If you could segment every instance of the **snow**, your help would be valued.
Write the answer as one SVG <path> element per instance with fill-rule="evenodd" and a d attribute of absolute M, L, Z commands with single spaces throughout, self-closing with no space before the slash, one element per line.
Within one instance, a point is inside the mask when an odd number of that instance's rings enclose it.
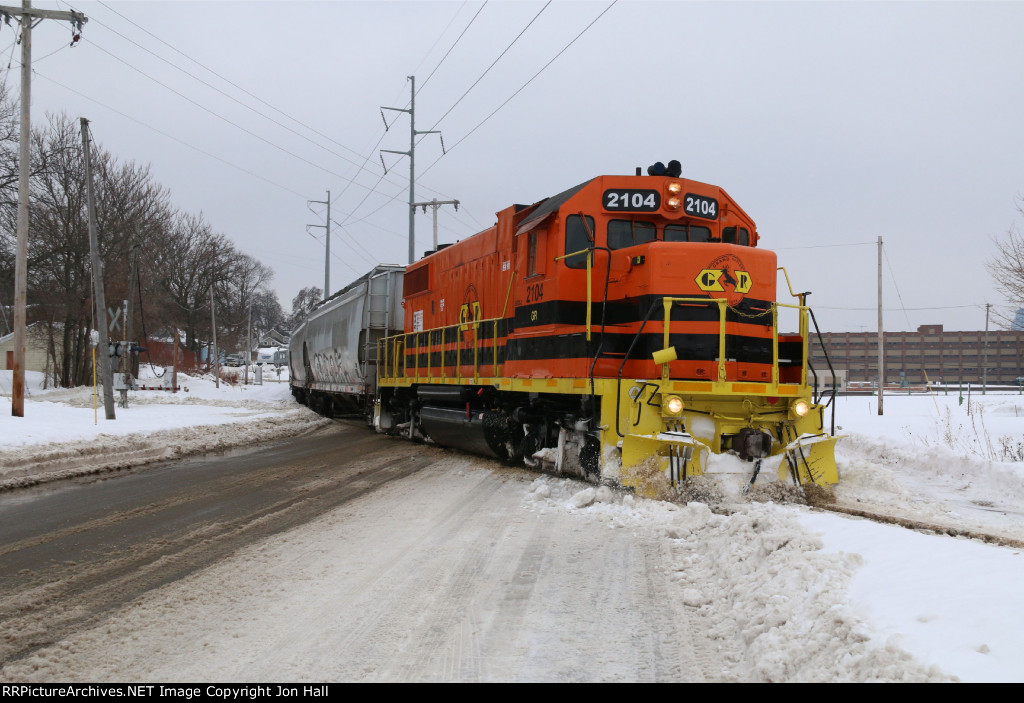
<path fill-rule="evenodd" d="M 520 482 L 504 479 L 488 500 L 511 502 L 523 517 L 547 515 L 576 526 L 571 533 L 583 553 L 600 542 L 656 545 L 679 612 L 671 614 L 714 649 L 692 654 L 708 677 L 724 681 L 1024 681 L 1024 553 L 1024 397 L 1016 394 L 959 395 L 954 389 L 947 395 L 885 396 L 885 415 L 877 415 L 877 398 L 852 396 L 837 399 L 837 451 L 841 481 L 834 494 L 840 506 L 884 514 L 932 529 L 916 530 L 801 504 L 780 492 L 776 501 L 745 501 L 731 484 L 681 502 L 646 500 L 621 491 L 542 474 Z M 358 566 L 402 553 L 402 537 L 425 534 L 415 519 L 401 528 L 382 522 L 399 511 L 372 493 L 361 506 L 340 509 L 307 526 L 253 545 L 219 564 L 150 593 L 93 628 L 0 671 L 0 678 L 15 680 L 116 680 L 127 671 L 147 680 L 264 680 L 387 679 L 387 672 L 340 668 L 329 654 L 348 635 L 336 624 L 315 650 L 316 607 L 328 609 L 346 581 L 362 578 Z M 291 400 L 286 383 L 215 388 L 209 379 L 178 377 L 187 392 L 135 391 L 116 421 L 95 420 L 91 394 L 84 389 L 42 391 L 30 373 L 26 418 L 10 418 L 9 398 L 0 399 L 0 486 L 14 486 L 307 431 L 326 422 Z M 609 681 L 638 676 L 625 662 L 617 667 L 606 640 L 581 641 L 572 635 L 586 615 L 550 609 L 546 629 L 532 610 L 521 625 L 532 645 L 562 639 L 566 657 L 609 659 Z M 497 481 L 480 459 L 452 458 L 445 493 L 418 490 L 428 477 L 418 474 L 394 499 L 417 503 L 407 516 L 438 512 L 460 492 L 473 495 L 481 481 Z M 490 680 L 575 680 L 550 661 L 522 656 L 516 667 L 492 671 Z M 353 544 L 386 530 L 394 533 L 378 558 L 369 544 L 353 553 Z M 364 534 L 345 521 L 355 514 L 376 522 Z M 608 622 L 608 636 L 630 637 L 616 623 Z M 199 639 L 206 654 L 180 648 Z M 195 630 L 209 621 L 218 627 L 201 636 Z M 10 388 L 10 377 L 0 372 L 0 392 Z M 776 467 L 767 465 L 759 475 L 771 479 Z M 284 641 L 296 650 L 275 653 Z M 132 448 L 117 455 L 114 445 Z"/>
<path fill-rule="evenodd" d="M 106 419 L 101 387 L 95 396 L 92 388 L 42 389 L 42 373 L 27 371 L 24 418 L 11 417 L 12 371 L 0 370 L 0 489 L 79 475 L 109 471 L 128 466 L 251 444 L 256 441 L 299 434 L 323 425 L 328 421 L 292 400 L 285 372 L 279 382 L 274 374 L 264 373 L 263 385 L 245 385 L 234 381 L 243 377 L 241 369 L 231 369 L 218 387 L 211 376 L 194 378 L 181 372 L 177 376 L 178 391 L 144 390 L 128 392 L 129 408 L 118 407 L 119 394 L 115 392 L 115 420 Z M 142 367 L 139 385 L 148 387 L 171 386 L 172 371 Z"/>

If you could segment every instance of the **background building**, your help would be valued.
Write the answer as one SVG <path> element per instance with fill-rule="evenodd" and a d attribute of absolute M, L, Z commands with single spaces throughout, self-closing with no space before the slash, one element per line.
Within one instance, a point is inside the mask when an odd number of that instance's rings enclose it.
<path fill-rule="evenodd" d="M 921 325 L 916 332 L 884 332 L 884 348 L 885 384 L 916 385 L 927 383 L 982 383 L 984 371 L 987 367 L 986 383 L 996 385 L 1018 385 L 1024 374 L 1024 330 L 974 331 L 945 332 L 942 325 Z M 837 372 L 845 371 L 847 383 L 861 383 L 877 381 L 877 332 L 822 333 L 832 364 Z M 819 346 L 814 345 L 811 350 L 811 362 L 816 370 L 828 370 Z"/>

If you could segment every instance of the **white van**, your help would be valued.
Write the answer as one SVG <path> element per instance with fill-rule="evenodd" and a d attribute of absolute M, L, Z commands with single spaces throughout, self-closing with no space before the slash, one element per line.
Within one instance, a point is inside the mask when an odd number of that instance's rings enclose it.
<path fill-rule="evenodd" d="M 274 361 L 274 356 L 278 349 L 279 348 L 258 348 L 257 354 L 255 363 L 261 366 L 265 364 L 272 364 Z"/>

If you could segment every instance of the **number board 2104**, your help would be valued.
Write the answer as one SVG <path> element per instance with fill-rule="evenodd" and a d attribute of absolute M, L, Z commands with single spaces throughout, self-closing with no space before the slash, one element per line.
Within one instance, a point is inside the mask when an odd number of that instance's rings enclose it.
<path fill-rule="evenodd" d="M 604 209 L 610 211 L 639 211 L 648 212 L 657 211 L 661 205 L 660 191 L 645 189 L 610 189 L 603 192 L 603 200 Z"/>
<path fill-rule="evenodd" d="M 683 200 L 684 210 L 687 215 L 713 220 L 718 218 L 718 203 L 716 199 L 692 193 L 686 193 Z"/>

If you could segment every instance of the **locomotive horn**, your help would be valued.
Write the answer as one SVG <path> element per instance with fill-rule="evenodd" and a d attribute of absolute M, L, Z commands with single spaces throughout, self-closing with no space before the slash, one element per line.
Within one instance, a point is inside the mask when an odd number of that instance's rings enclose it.
<path fill-rule="evenodd" d="M 668 162 L 665 174 L 670 177 L 677 178 L 681 175 L 681 163 L 677 160 L 672 160 Z"/>
<path fill-rule="evenodd" d="M 664 164 L 660 161 L 648 167 L 647 171 L 649 175 L 656 176 L 660 176 L 665 174 L 666 168 Z"/>

